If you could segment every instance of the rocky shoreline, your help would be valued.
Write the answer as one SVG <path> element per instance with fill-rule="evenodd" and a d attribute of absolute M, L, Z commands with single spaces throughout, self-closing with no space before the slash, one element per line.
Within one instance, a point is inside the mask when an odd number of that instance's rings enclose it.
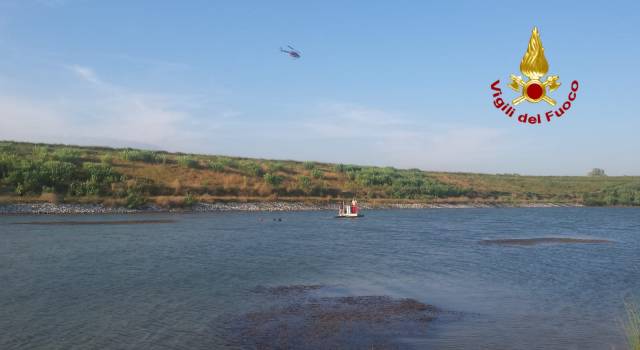
<path fill-rule="evenodd" d="M 211 212 L 234 211 L 260 212 L 264 211 L 271 212 L 296 211 L 331 210 L 337 210 L 337 203 L 311 204 L 313 203 L 275 201 L 276 202 L 229 202 L 207 203 L 197 203 L 190 208 L 166 208 L 150 205 L 140 209 L 130 209 L 122 207 L 109 207 L 99 204 L 40 203 L 28 203 L 6 204 L 0 205 L 0 215 L 40 215 L 117 214 L 159 213 L 176 212 Z M 504 205 L 500 204 L 440 204 L 418 203 L 391 203 L 393 204 L 361 205 L 362 209 L 427 209 L 450 208 L 488 208 L 511 207 L 534 208 L 565 207 L 582 207 L 577 204 L 572 205 L 564 204 L 542 203 Z"/>

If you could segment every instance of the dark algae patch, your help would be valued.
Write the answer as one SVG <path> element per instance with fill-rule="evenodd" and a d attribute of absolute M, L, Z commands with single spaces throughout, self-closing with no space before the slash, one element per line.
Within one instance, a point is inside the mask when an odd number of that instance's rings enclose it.
<path fill-rule="evenodd" d="M 156 224 L 160 224 L 173 223 L 177 220 L 160 219 L 162 220 L 139 220 L 99 221 L 40 221 L 18 222 L 13 222 L 12 225 L 133 225 Z"/>
<path fill-rule="evenodd" d="M 541 238 L 508 239 L 481 240 L 479 244 L 490 245 L 510 245 L 529 246 L 541 244 L 600 244 L 613 243 L 612 241 L 603 239 L 588 239 L 576 238 L 554 237 L 543 237 Z"/>
<path fill-rule="evenodd" d="M 288 286 L 277 286 L 273 287 L 269 286 L 260 286 L 256 287 L 253 291 L 257 293 L 266 294 L 274 296 L 284 296 L 294 294 L 302 294 L 318 290 L 324 287 L 323 285 L 292 285 Z"/>
<path fill-rule="evenodd" d="M 230 345 L 244 349 L 405 349 L 408 345 L 401 343 L 400 338 L 425 336 L 429 323 L 437 317 L 438 313 L 435 307 L 413 299 L 384 296 L 359 296 L 315 297 L 309 294 L 305 296 L 300 295 L 320 290 L 321 286 L 284 286 L 282 287 L 260 287 L 266 294 L 283 298 L 278 305 L 242 315 L 232 322 Z"/>

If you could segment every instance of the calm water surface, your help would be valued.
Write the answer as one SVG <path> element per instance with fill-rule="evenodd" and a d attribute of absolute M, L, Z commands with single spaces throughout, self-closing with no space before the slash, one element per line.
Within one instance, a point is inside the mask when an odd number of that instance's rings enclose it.
<path fill-rule="evenodd" d="M 640 299 L 640 209 L 597 208 L 550 208 L 546 209 L 456 209 L 368 211 L 362 220 L 333 220 L 333 212 L 164 214 L 128 216 L 0 217 L 0 349 L 216 349 L 228 347 L 226 323 L 231 315 L 239 315 L 265 307 L 253 291 L 258 286 L 279 286 L 309 284 L 336 286 L 350 295 L 386 295 L 414 299 L 462 314 L 459 318 L 435 320 L 425 331 L 424 337 L 397 340 L 412 349 L 625 349 L 622 327 L 625 300 Z M 488 239 L 546 237 L 551 236 L 610 239 L 612 244 L 568 244 L 521 246 L 480 245 L 478 241 Z M 149 224 L 89 225 L 13 225 L 17 222 L 40 221 L 131 220 L 176 220 Z"/>

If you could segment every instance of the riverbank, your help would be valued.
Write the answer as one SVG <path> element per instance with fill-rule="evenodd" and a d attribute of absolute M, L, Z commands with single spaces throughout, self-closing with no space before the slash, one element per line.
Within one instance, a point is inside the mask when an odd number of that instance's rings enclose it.
<path fill-rule="evenodd" d="M 86 214 L 90 215 L 101 214 L 126 214 L 180 212 L 210 212 L 233 211 L 260 212 L 306 211 L 319 210 L 337 210 L 338 203 L 319 203 L 287 202 L 276 201 L 272 202 L 230 202 L 208 203 L 197 203 L 188 208 L 164 208 L 153 204 L 140 209 L 130 209 L 123 207 L 111 207 L 100 204 L 41 203 L 30 203 L 4 204 L 0 205 L 0 215 L 73 215 Z M 515 204 L 511 205 L 499 204 L 440 204 L 418 203 L 390 203 L 370 205 L 365 203 L 360 206 L 365 210 L 370 209 L 427 209 L 450 208 L 487 208 L 510 207 L 535 208 L 562 207 L 580 207 L 583 205 L 576 205 L 545 203 Z"/>
<path fill-rule="evenodd" d="M 329 203 L 357 198 L 372 204 L 398 203 L 397 207 L 475 207 L 479 205 L 498 206 L 521 206 L 522 202 L 526 206 L 545 206 L 549 203 L 583 204 L 587 206 L 640 206 L 640 176 L 531 176 L 515 174 L 488 174 L 437 172 L 414 169 L 401 169 L 360 165 L 233 157 L 217 155 L 171 153 L 160 151 L 38 144 L 0 141 L 0 204 L 35 203 L 102 204 L 106 207 L 139 207 L 146 203 L 161 208 L 180 208 L 195 202 L 206 203 L 239 202 L 243 203 L 272 202 Z M 124 212 L 122 209 L 92 208 L 88 210 Z M 48 207 L 37 211 L 51 211 Z M 273 210 L 269 204 L 266 210 Z"/>

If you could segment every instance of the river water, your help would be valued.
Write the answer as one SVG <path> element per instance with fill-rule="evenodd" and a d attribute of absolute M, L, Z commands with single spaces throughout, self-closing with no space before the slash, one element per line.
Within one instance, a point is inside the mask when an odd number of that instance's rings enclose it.
<path fill-rule="evenodd" d="M 261 286 L 323 285 L 346 295 L 373 295 L 415 299 L 457 316 L 436 318 L 420 334 L 392 340 L 401 349 L 627 349 L 624 334 L 625 301 L 640 301 L 640 209 L 625 208 L 499 208 L 481 209 L 369 210 L 363 219 L 337 220 L 327 211 L 274 213 L 261 212 L 80 216 L 0 216 L 0 349 L 220 349 L 238 347 L 230 339 L 230 319 L 264 308 L 264 302 L 254 291 Z M 561 243 L 526 245 L 480 244 L 482 240 L 555 237 L 606 239 L 612 243 Z"/>

